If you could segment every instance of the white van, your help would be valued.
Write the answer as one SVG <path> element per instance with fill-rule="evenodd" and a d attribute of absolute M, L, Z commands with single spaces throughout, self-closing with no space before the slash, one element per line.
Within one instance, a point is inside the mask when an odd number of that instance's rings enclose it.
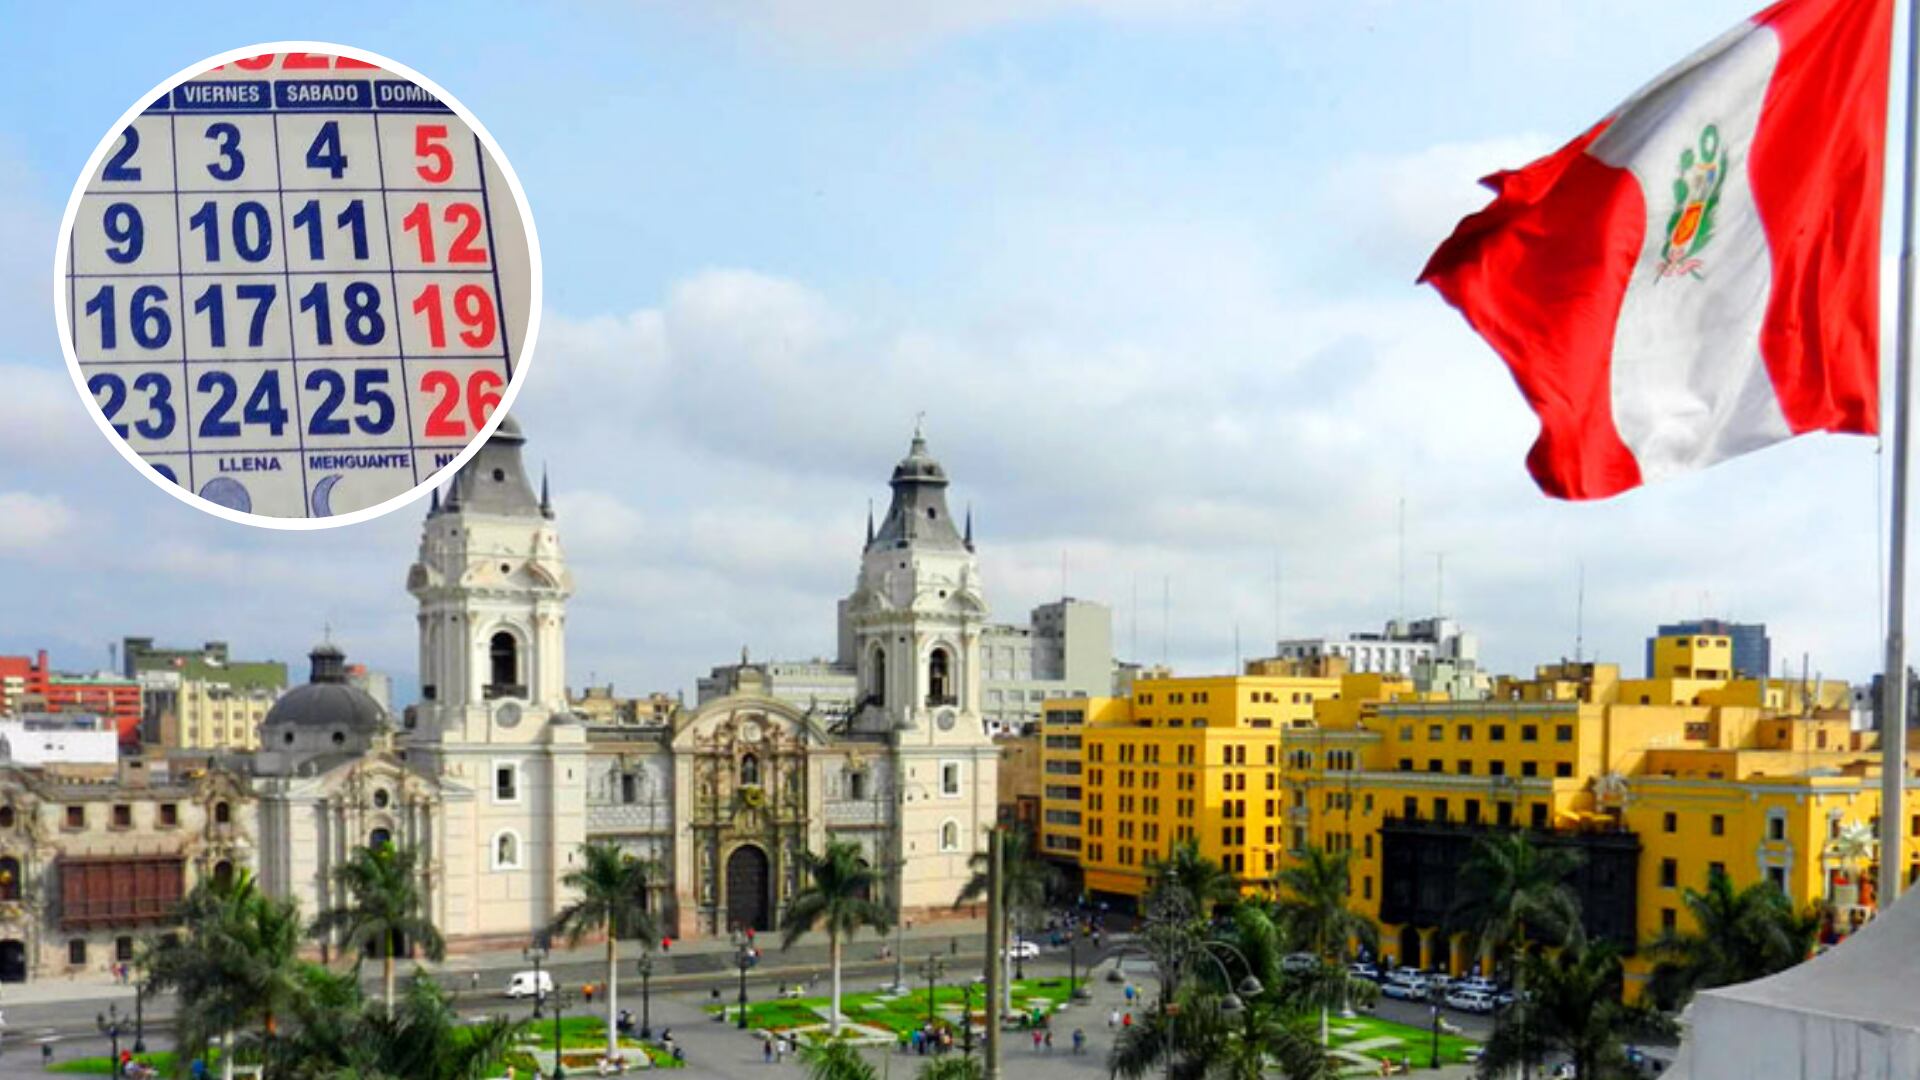
<path fill-rule="evenodd" d="M 524 971 L 513 974 L 505 988 L 505 996 L 514 999 L 531 996 L 543 999 L 553 993 L 554 985 L 551 973 L 543 970 L 538 972 L 532 971 Z"/>

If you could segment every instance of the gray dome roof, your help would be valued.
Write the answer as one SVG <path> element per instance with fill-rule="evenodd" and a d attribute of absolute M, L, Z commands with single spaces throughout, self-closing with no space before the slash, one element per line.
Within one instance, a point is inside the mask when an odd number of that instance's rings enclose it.
<path fill-rule="evenodd" d="M 269 710 L 263 722 L 265 726 L 295 726 L 370 732 L 386 727 L 388 723 L 385 711 L 371 695 L 347 682 L 344 653 L 329 642 L 323 642 L 310 651 L 311 672 L 309 683 L 292 688 L 281 696 Z"/>
<path fill-rule="evenodd" d="M 311 683 L 291 689 L 281 696 L 270 709 L 264 720 L 265 727 L 294 726 L 365 732 L 378 731 L 388 723 L 385 712 L 376 700 L 363 689 L 340 683 Z"/>

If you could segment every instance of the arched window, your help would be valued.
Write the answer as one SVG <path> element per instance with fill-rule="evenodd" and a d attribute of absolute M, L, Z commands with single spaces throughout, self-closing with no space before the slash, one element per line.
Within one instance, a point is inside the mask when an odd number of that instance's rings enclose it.
<path fill-rule="evenodd" d="M 214 806 L 214 821 L 216 825 L 227 825 L 231 823 L 231 811 L 230 804 L 224 801 L 218 801 Z"/>
<path fill-rule="evenodd" d="M 740 760 L 740 783 L 744 785 L 756 785 L 760 783 L 759 771 L 757 757 L 751 753 L 747 753 Z"/>
<path fill-rule="evenodd" d="M 959 838 L 960 832 L 958 823 L 953 820 L 948 820 L 941 826 L 940 841 L 940 849 L 944 852 L 955 852 L 959 850 L 960 846 Z"/>
<path fill-rule="evenodd" d="M 877 705 L 882 707 L 886 706 L 886 653 L 884 648 L 876 646 L 871 652 L 869 682 L 871 695 Z"/>
<path fill-rule="evenodd" d="M 512 633 L 502 630 L 492 635 L 489 645 L 490 673 L 488 696 L 515 696 L 522 693 L 517 639 Z"/>
<path fill-rule="evenodd" d="M 929 706 L 955 704 L 952 654 L 944 647 L 936 647 L 929 656 L 927 702 Z"/>
<path fill-rule="evenodd" d="M 9 856 L 0 859 L 0 900 L 9 901 L 20 900 L 22 887 L 20 863 L 16 858 Z"/>
<path fill-rule="evenodd" d="M 495 834 L 492 846 L 492 868 L 496 870 L 516 870 L 521 868 L 521 850 L 520 839 L 517 834 L 511 830 L 503 830 Z"/>
<path fill-rule="evenodd" d="M 231 861 L 221 860 L 214 865 L 213 872 L 213 880 L 217 886 L 223 888 L 230 887 L 234 880 L 234 867 Z"/>
<path fill-rule="evenodd" d="M 369 848 L 375 851 L 379 851 L 391 843 L 391 832 L 385 828 L 374 828 L 369 835 Z"/>

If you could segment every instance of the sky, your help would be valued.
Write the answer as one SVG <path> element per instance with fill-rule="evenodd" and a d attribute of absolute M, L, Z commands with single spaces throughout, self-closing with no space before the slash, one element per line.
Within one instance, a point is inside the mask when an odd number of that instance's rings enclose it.
<path fill-rule="evenodd" d="M 958 509 L 973 507 L 988 601 L 1004 620 L 1065 594 L 1110 603 L 1121 657 L 1216 673 L 1286 637 L 1340 633 L 1443 610 L 1475 632 L 1496 671 L 1520 671 L 1578 653 L 1640 671 L 1643 639 L 1657 623 L 1707 614 L 1769 623 L 1776 657 L 1856 681 L 1879 667 L 1882 461 L 1874 439 L 1809 437 L 1602 503 L 1564 504 L 1539 495 L 1522 464 L 1538 427 L 1498 359 L 1416 275 L 1457 219 L 1486 201 L 1476 177 L 1525 162 L 1581 132 L 1641 84 L 1752 12 L 1757 0 L 1328 0 L 981 0 L 963 5 L 831 0 L 528 4 L 52 4 L 0 1 L 0 238 L 0 653 L 48 648 L 62 669 L 102 668 L 122 634 L 231 642 L 237 655 L 298 661 L 326 631 L 356 660 L 393 673 L 403 704 L 416 687 L 413 605 L 404 588 L 424 505 L 350 528 L 302 534 L 256 529 L 206 516 L 153 488 L 103 441 L 70 382 L 55 336 L 48 285 L 59 212 L 90 151 L 124 109 L 173 72 L 219 51 L 282 38 L 339 41 L 396 58 L 453 92 L 486 123 L 522 179 L 543 244 L 546 316 L 517 415 L 533 469 L 548 468 L 577 591 L 570 606 L 568 681 L 673 692 L 736 656 L 803 658 L 833 651 L 835 601 L 852 589 L 869 501 L 881 508 L 919 412 Z"/>

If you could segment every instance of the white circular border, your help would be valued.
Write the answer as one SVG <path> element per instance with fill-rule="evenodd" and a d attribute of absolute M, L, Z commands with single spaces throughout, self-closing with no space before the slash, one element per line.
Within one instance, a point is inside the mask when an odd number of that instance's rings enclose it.
<path fill-rule="evenodd" d="M 436 83 L 407 66 L 367 50 L 328 42 L 293 40 L 259 44 L 226 51 L 181 70 L 144 95 L 113 124 L 84 166 L 67 204 L 55 245 L 53 282 L 55 319 L 60 341 L 75 386 L 98 429 L 129 463 L 169 494 L 195 508 L 230 521 L 263 528 L 287 530 L 320 530 L 348 526 L 378 518 L 417 500 L 447 480 L 479 452 L 506 417 L 523 384 L 535 352 L 543 305 L 543 267 L 537 229 L 520 180 L 492 135 L 471 111 Z M 471 128 L 502 173 L 517 207 L 528 243 L 530 288 L 524 338 L 509 383 L 487 423 L 460 454 L 420 484 L 381 503 L 344 514 L 325 517 L 284 517 L 240 512 L 214 503 L 160 474 L 115 432 L 88 387 L 72 338 L 66 293 L 68 253 L 77 213 L 91 179 L 125 127 L 132 123 L 158 96 L 215 67 L 256 56 L 291 52 L 316 53 L 359 60 L 407 78 L 430 91 Z"/>

